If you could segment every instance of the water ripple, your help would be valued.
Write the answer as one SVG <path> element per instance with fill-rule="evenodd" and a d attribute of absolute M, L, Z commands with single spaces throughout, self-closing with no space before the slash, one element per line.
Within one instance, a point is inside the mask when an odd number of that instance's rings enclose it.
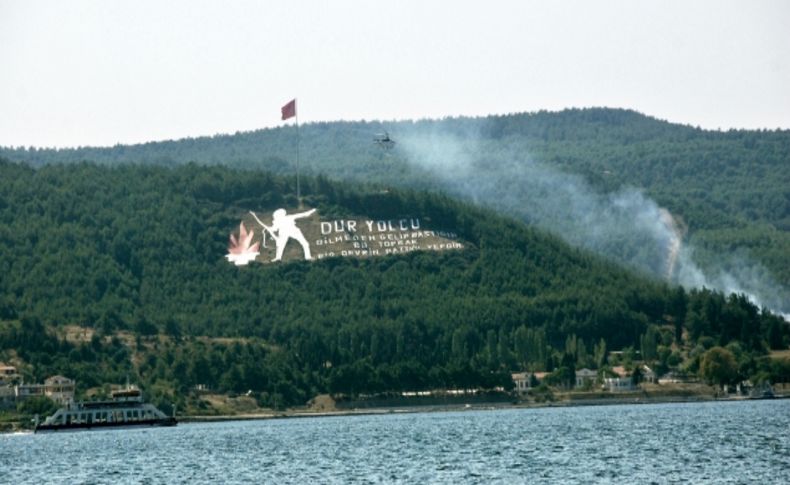
<path fill-rule="evenodd" d="M 761 401 L 757 402 L 607 406 L 385 415 L 179 425 L 175 428 L 16 436 L 0 435 L 0 483 L 160 484 L 183 483 L 558 483 L 790 483 L 790 401 Z"/>

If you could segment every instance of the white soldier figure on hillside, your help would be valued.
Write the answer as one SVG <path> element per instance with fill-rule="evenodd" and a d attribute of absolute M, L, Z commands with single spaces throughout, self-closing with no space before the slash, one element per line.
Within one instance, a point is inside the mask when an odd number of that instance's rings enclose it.
<path fill-rule="evenodd" d="M 268 226 L 258 219 L 254 212 L 250 212 L 255 219 L 272 237 L 275 241 L 276 245 L 276 256 L 272 261 L 281 261 L 285 247 L 291 237 L 301 244 L 304 252 L 304 256 L 306 260 L 312 260 L 311 256 L 310 247 L 302 232 L 296 225 L 295 220 L 308 217 L 315 213 L 317 209 L 312 209 L 308 211 L 300 213 L 288 215 L 285 209 L 280 208 L 274 211 L 273 215 L 272 226 Z"/>

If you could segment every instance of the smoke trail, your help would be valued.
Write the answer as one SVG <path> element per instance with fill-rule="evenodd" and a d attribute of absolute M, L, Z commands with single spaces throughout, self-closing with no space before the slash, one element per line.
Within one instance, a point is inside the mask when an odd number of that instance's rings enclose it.
<path fill-rule="evenodd" d="M 674 216 L 638 190 L 627 188 L 608 194 L 597 191 L 580 176 L 569 174 L 530 159 L 524 153 L 514 153 L 497 141 L 487 141 L 473 133 L 458 133 L 432 132 L 422 129 L 400 135 L 399 143 L 408 163 L 427 173 L 445 190 L 453 194 L 513 215 L 560 236 L 572 245 L 580 246 L 659 278 L 667 278 L 688 288 L 706 287 L 728 292 L 734 291 L 747 294 L 755 303 L 787 312 L 781 290 L 767 278 L 767 272 L 754 265 L 732 264 L 738 271 L 717 271 L 708 276 L 694 260 L 694 247 L 682 244 L 684 233 Z M 744 272 L 743 268 L 754 268 L 750 273 Z"/>
<path fill-rule="evenodd" d="M 672 281 L 677 261 L 681 246 L 682 235 L 673 217 L 668 210 L 661 208 L 659 210 L 660 219 L 666 229 L 671 235 L 667 250 L 668 256 L 667 256 L 666 279 Z"/>

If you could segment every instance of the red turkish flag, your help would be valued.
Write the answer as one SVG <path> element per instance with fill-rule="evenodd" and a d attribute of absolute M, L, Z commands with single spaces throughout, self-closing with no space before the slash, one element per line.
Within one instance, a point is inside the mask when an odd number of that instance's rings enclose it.
<path fill-rule="evenodd" d="M 293 99 L 281 108 L 282 120 L 286 120 L 292 117 L 296 116 L 296 101 L 297 100 Z"/>

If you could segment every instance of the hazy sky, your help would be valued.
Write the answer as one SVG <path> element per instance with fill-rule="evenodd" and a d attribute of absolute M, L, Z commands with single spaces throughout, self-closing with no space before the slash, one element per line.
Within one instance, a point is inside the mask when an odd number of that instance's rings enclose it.
<path fill-rule="evenodd" d="M 491 1 L 213 1 L 68 1 L 0 0 L 0 146 L 54 146 L 109 145 L 251 130 L 280 125 L 279 108 L 296 96 L 300 123 L 325 120 L 396 119 L 492 114 L 596 106 L 631 108 L 662 119 L 709 128 L 790 128 L 790 2 L 786 1 Z"/>

